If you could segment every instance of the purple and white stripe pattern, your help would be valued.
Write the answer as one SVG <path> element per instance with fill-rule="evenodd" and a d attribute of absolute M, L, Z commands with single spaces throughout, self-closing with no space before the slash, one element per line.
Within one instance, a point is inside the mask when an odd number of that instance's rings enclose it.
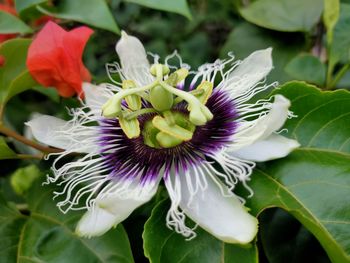
<path fill-rule="evenodd" d="M 38 116 L 27 123 L 36 139 L 48 145 L 65 149 L 63 153 L 55 154 L 56 158 L 52 168 L 53 176 L 48 176 L 48 183 L 58 183 L 62 190 L 54 193 L 59 209 L 65 213 L 70 210 L 87 209 L 86 213 L 80 221 L 76 230 L 79 235 L 91 237 L 102 234 L 125 219 L 139 206 L 150 200 L 156 192 L 159 185 L 163 179 L 171 200 L 171 206 L 167 215 L 167 226 L 188 238 L 196 237 L 195 231 L 185 224 L 186 215 L 200 226 L 221 240 L 231 243 L 247 243 L 254 239 L 257 232 L 257 219 L 248 213 L 244 205 L 244 199 L 235 195 L 232 191 L 237 183 L 242 183 L 252 195 L 252 191 L 247 184 L 256 162 L 265 161 L 286 156 L 300 144 L 295 141 L 284 137 L 278 134 L 287 118 L 293 116 L 288 110 L 290 102 L 280 94 L 270 99 L 249 103 L 254 95 L 276 84 L 266 85 L 263 80 L 272 68 L 271 49 L 255 51 L 243 61 L 234 61 L 233 56 L 226 60 L 220 60 L 203 65 L 196 71 L 191 71 L 193 78 L 187 89 L 195 87 L 203 81 L 215 82 L 215 87 L 206 104 L 214 117 L 204 125 L 196 127 L 192 139 L 171 148 L 152 148 L 144 143 L 142 136 L 132 139 L 127 138 L 120 126 L 118 118 L 106 119 L 101 116 L 101 106 L 114 94 L 121 90 L 121 83 L 113 79 L 113 84 L 102 84 L 98 86 L 84 82 L 85 101 L 81 108 L 71 110 L 72 120 L 66 121 L 44 115 Z M 108 68 L 120 74 L 122 80 L 131 79 L 141 87 L 150 83 L 155 79 L 149 72 L 150 66 L 143 45 L 137 38 L 124 34 L 116 47 L 120 60 L 120 64 L 110 64 Z M 61 162 L 62 158 L 72 153 L 81 153 L 82 157 L 67 163 Z M 179 58 L 180 67 L 187 67 L 176 52 L 163 62 L 170 68 L 175 69 L 169 62 L 172 58 Z M 146 121 L 150 120 L 155 114 L 149 113 L 138 117 L 141 129 Z M 180 103 L 173 109 L 187 115 L 187 109 L 184 103 Z M 186 91 L 186 83 L 182 82 L 177 86 Z M 160 59 L 156 56 L 152 55 L 155 63 Z"/>

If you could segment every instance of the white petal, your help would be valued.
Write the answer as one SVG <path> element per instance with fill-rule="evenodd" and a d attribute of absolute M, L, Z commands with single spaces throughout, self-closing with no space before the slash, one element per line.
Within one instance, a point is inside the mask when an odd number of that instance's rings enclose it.
<path fill-rule="evenodd" d="M 68 150 L 72 152 L 88 153 L 99 152 L 99 148 L 97 143 L 95 142 L 96 132 L 89 130 L 89 127 L 86 128 L 89 133 L 85 132 L 84 127 L 76 127 L 71 123 L 55 117 L 47 115 L 37 115 L 32 119 L 25 123 L 30 129 L 35 139 L 44 144 L 52 146 L 58 148 Z"/>
<path fill-rule="evenodd" d="M 260 162 L 271 160 L 284 157 L 288 155 L 292 151 L 301 145 L 295 140 L 289 139 L 277 134 L 273 134 L 264 140 L 258 141 L 251 145 L 250 145 L 232 153 L 235 156 L 243 159 Z"/>
<path fill-rule="evenodd" d="M 241 62 L 233 71 L 228 77 L 227 81 L 227 87 L 232 93 L 234 97 L 240 96 L 246 92 L 261 80 L 272 70 L 273 66 L 271 52 L 272 54 L 272 48 L 267 48 L 267 49 L 255 51 Z"/>
<path fill-rule="evenodd" d="M 256 218 L 249 214 L 237 197 L 233 196 L 224 196 L 217 184 L 221 182 L 214 182 L 213 179 L 207 176 L 208 187 L 202 191 L 198 191 L 192 198 L 190 203 L 188 202 L 190 197 L 190 191 L 185 180 L 181 180 L 181 194 L 182 192 L 180 206 L 186 214 L 200 226 L 213 235 L 224 242 L 244 244 L 251 242 L 257 234 L 258 226 L 258 222 Z M 223 184 L 221 188 L 226 188 Z"/>
<path fill-rule="evenodd" d="M 88 237 L 101 235 L 107 232 L 111 228 L 115 226 L 124 220 L 137 208 L 143 204 L 149 201 L 154 195 L 157 189 L 158 183 L 146 186 L 144 184 L 145 189 L 140 190 L 141 186 L 138 186 L 138 189 L 130 189 L 129 196 L 127 197 L 122 197 L 117 194 L 110 194 L 105 197 L 97 199 L 95 205 L 91 210 L 86 212 L 85 214 L 79 222 L 77 226 L 76 231 L 78 235 Z M 134 195 L 135 192 L 139 193 L 138 195 Z"/>
<path fill-rule="evenodd" d="M 261 122 L 262 123 L 267 127 L 263 135 L 260 139 L 266 138 L 274 132 L 277 131 L 282 128 L 284 124 L 288 117 L 288 110 L 290 106 L 291 105 L 289 100 L 283 96 L 281 95 L 274 95 L 275 98 L 270 111 L 269 112 Z"/>
<path fill-rule="evenodd" d="M 76 231 L 77 235 L 86 237 L 97 236 L 103 235 L 105 233 L 111 228 L 116 225 L 115 221 L 116 221 L 115 216 L 109 212 L 104 209 L 102 209 L 97 207 L 92 210 L 86 212 L 82 218 L 80 220 L 76 228 Z"/>
<path fill-rule="evenodd" d="M 90 83 L 84 82 L 83 85 L 83 89 L 85 96 L 85 101 L 88 107 L 93 111 L 101 111 L 102 107 L 103 104 L 109 99 L 112 94 L 108 92 L 106 87 L 102 84 L 97 86 Z"/>
<path fill-rule="evenodd" d="M 122 67 L 123 73 L 127 79 L 135 80 L 139 85 L 146 85 L 152 82 L 153 78 L 149 71 L 150 67 L 149 61 L 147 59 L 147 55 L 143 45 L 139 39 L 133 36 L 128 35 L 122 30 L 122 37 L 119 41 L 116 46 L 116 50 L 120 59 Z"/>
<path fill-rule="evenodd" d="M 242 123 L 238 128 L 238 130 L 234 138 L 234 143 L 232 147 L 230 147 L 229 151 L 235 151 L 242 148 L 252 144 L 260 140 L 263 140 L 268 137 L 274 132 L 282 128 L 284 124 L 288 117 L 288 110 L 290 106 L 290 101 L 281 95 L 275 95 L 274 101 L 271 105 L 271 109 L 269 110 L 268 114 L 257 119 L 252 121 Z"/>
<path fill-rule="evenodd" d="M 59 148 L 64 149 L 68 148 L 71 143 L 71 139 L 67 136 L 63 137 L 64 136 L 56 136 L 58 131 L 63 131 L 69 127 L 71 127 L 69 123 L 61 119 L 52 116 L 46 115 L 36 115 L 33 119 L 25 123 L 30 128 L 35 139 L 44 144 Z"/>

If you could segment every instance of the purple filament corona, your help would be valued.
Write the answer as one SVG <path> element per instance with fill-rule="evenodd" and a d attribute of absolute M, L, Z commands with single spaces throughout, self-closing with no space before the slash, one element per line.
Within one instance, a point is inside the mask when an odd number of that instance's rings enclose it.
<path fill-rule="evenodd" d="M 110 170 L 109 175 L 111 179 L 133 179 L 140 178 L 142 183 L 157 179 L 161 171 L 167 177 L 171 171 L 178 172 L 187 169 L 189 165 L 194 165 L 205 160 L 206 155 L 214 153 L 219 150 L 228 143 L 232 141 L 232 136 L 235 132 L 238 124 L 235 120 L 238 116 L 234 103 L 224 92 L 220 91 L 214 90 L 206 105 L 214 115 L 213 119 L 202 126 L 197 126 L 192 139 L 172 148 L 163 148 L 161 149 L 153 148 L 145 144 L 142 135 L 134 139 L 128 139 L 120 128 L 118 119 L 103 119 L 101 123 L 100 137 L 101 153 L 105 158 L 105 161 Z M 144 123 L 152 118 L 155 114 L 149 114 L 139 117 L 140 127 L 142 131 Z M 174 110 L 186 112 L 185 103 L 179 103 Z"/>

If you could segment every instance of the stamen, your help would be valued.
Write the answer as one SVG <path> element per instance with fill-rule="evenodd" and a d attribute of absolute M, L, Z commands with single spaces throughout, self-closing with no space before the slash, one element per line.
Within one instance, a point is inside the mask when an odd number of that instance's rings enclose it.
<path fill-rule="evenodd" d="M 126 101 L 130 109 L 135 111 L 141 109 L 141 99 L 139 96 L 135 95 L 125 96 L 125 101 Z M 127 89 L 132 89 L 136 87 L 136 85 L 134 81 L 130 80 L 124 80 L 122 84 L 122 88 L 126 90 Z"/>
<path fill-rule="evenodd" d="M 121 111 L 121 103 L 124 98 L 130 95 L 136 94 L 144 91 L 149 90 L 156 86 L 158 81 L 156 81 L 151 84 L 143 87 L 124 90 L 121 91 L 116 94 L 105 103 L 102 107 L 103 112 L 103 116 L 107 118 L 116 117 L 120 115 Z"/>

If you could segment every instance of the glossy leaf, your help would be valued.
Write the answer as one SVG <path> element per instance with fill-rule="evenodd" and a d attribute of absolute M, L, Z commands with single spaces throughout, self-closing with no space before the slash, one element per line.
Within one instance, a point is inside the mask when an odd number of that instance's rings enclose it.
<path fill-rule="evenodd" d="M 178 234 L 173 230 L 168 229 L 166 225 L 166 215 L 169 208 L 169 204 L 168 200 L 163 200 L 153 209 L 151 216 L 146 223 L 143 234 L 145 255 L 149 258 L 151 263 L 160 263 L 164 262 L 171 263 L 176 263 L 180 262 L 185 263 L 199 262 L 204 263 L 254 263 L 258 262 L 258 257 L 256 245 L 250 245 L 245 248 L 231 244 L 227 244 L 217 239 L 198 227 L 195 231 L 197 235 L 194 239 L 186 242 L 186 238 Z M 189 222 L 188 224 L 195 224 Z"/>
<path fill-rule="evenodd" d="M 350 211 L 348 207 L 350 200 L 349 192 L 350 178 L 349 164 L 350 160 L 350 130 L 343 128 L 348 126 L 350 119 L 350 93 L 344 90 L 332 92 L 322 92 L 314 87 L 301 82 L 289 82 L 275 92 L 283 95 L 291 100 L 291 110 L 299 117 L 288 120 L 285 126 L 288 131 L 288 136 L 298 140 L 302 147 L 283 159 L 270 162 L 255 171 L 250 184 L 255 193 L 254 197 L 247 202 L 247 206 L 251 208 L 253 214 L 259 214 L 266 208 L 275 206 L 282 208 L 287 211 L 300 221 L 319 241 L 333 263 L 341 263 L 350 261 L 350 243 L 348 237 L 350 233 L 349 225 Z"/>
<path fill-rule="evenodd" d="M 9 159 L 16 158 L 16 153 L 10 148 L 9 147 L 6 142 L 4 138 L 5 137 L 0 136 L 0 160 L 5 159 Z"/>
<path fill-rule="evenodd" d="M 241 15 L 248 21 L 257 25 L 270 29 L 289 32 L 302 31 L 310 31 L 312 28 L 318 21 L 323 10 L 323 0 L 292 0 L 294 1 L 286 0 L 258 0 L 253 2 L 248 6 L 240 10 Z"/>
<path fill-rule="evenodd" d="M 30 44 L 32 40 L 26 39 L 14 39 L 6 42 L 0 46 L 0 54 L 4 57 L 5 61 L 4 65 L 0 69 L 0 104 L 6 103 L 10 98 L 19 93 L 32 87 L 37 84 L 31 77 L 26 69 L 25 60 L 26 62 L 27 51 Z"/>
<path fill-rule="evenodd" d="M 0 247 L 0 255 L 3 263 L 12 262 L 66 262 L 74 257 L 74 262 L 80 263 L 97 262 L 117 262 L 126 263 L 133 262 L 131 251 L 125 231 L 121 225 L 102 236 L 91 239 L 80 238 L 74 232 L 74 227 L 77 221 L 81 216 L 83 212 L 70 212 L 65 215 L 59 212 L 52 199 L 52 187 L 47 186 L 43 187 L 39 181 L 31 189 L 27 198 L 29 204 L 30 216 L 23 216 L 14 208 L 10 206 L 2 199 L 0 199 L 0 231 L 2 240 L 6 241 L 4 246 L 4 241 Z"/>
<path fill-rule="evenodd" d="M 298 54 L 303 47 L 303 41 L 298 34 L 294 34 L 278 33 L 256 27 L 247 23 L 243 23 L 236 27 L 230 34 L 225 44 L 220 53 L 222 58 L 226 58 L 228 53 L 231 52 L 235 55 L 237 59 L 243 59 L 253 52 L 259 49 L 265 49 L 269 47 L 273 48 L 272 54 L 274 66 L 274 68 L 268 76 L 267 78 L 268 82 L 279 81 L 282 83 L 292 79 L 284 70 L 284 68 L 289 61 Z"/>
<path fill-rule="evenodd" d="M 266 210 L 259 216 L 260 233 L 259 238 L 269 261 L 269 263 L 298 263 L 302 262 L 323 263 L 331 263 L 327 255 L 315 237 L 299 222 L 291 215 L 284 210 L 275 208 Z"/>
<path fill-rule="evenodd" d="M 290 76 L 298 80 L 302 80 L 322 86 L 324 85 L 326 74 L 326 67 L 318 58 L 311 55 L 303 54 L 298 56 L 294 58 L 286 65 L 285 70 Z"/>
<path fill-rule="evenodd" d="M 59 18 L 64 19 L 76 21 L 99 28 L 105 29 L 117 34 L 121 33 L 112 14 L 109 8 L 104 0 L 89 0 L 88 2 L 84 0 L 76 0 L 72 1 L 68 0 L 61 0 L 56 7 L 52 8 L 45 7 L 41 6 L 41 5 L 37 7 L 40 11 L 48 15 Z"/>
<path fill-rule="evenodd" d="M 177 1 L 169 0 L 127 0 L 125 1 L 131 2 L 151 8 L 159 10 L 177 13 L 182 15 L 188 18 L 189 19 L 191 19 L 191 14 L 186 0 L 175 0 Z"/>
<path fill-rule="evenodd" d="M 32 33 L 32 29 L 28 26 L 21 20 L 15 16 L 4 11 L 0 10 L 0 34 L 17 33 L 24 34 L 28 33 Z"/>
<path fill-rule="evenodd" d="M 5 199 L 0 194 L 0 231 L 2 239 L 0 250 L 0 257 L 4 263 L 20 262 L 22 261 L 17 260 L 16 255 L 17 255 L 18 245 L 21 241 L 21 230 L 24 226 L 26 222 L 27 218 L 23 215 L 19 213 L 17 209 L 12 205 L 7 204 Z"/>
<path fill-rule="evenodd" d="M 35 81 L 27 70 L 26 70 L 23 72 L 15 78 L 12 81 L 8 89 L 7 96 L 7 100 L 16 95 L 37 85 L 39 84 Z"/>
<path fill-rule="evenodd" d="M 15 0 L 15 6 L 18 13 L 21 14 L 26 10 L 36 6 L 36 5 L 47 2 L 49 0 Z"/>

